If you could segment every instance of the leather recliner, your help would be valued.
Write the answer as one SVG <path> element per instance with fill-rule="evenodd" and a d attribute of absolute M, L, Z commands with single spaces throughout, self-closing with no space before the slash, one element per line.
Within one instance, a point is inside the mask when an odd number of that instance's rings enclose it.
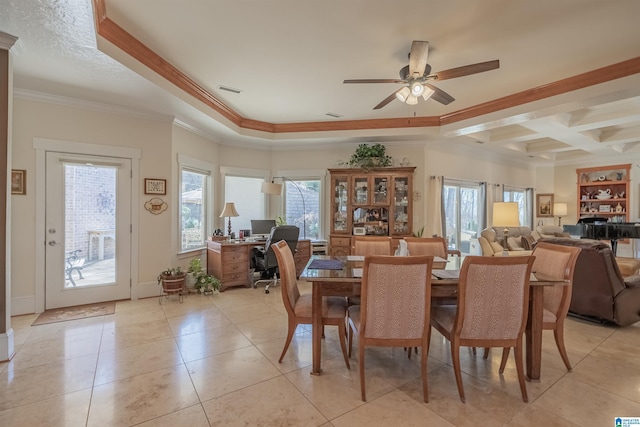
<path fill-rule="evenodd" d="M 539 241 L 562 245 L 580 247 L 582 250 L 578 257 L 575 269 L 571 301 L 569 312 L 579 315 L 615 323 L 620 326 L 626 326 L 640 321 L 640 275 L 623 277 L 611 248 L 602 241 L 587 239 L 544 238 Z"/>

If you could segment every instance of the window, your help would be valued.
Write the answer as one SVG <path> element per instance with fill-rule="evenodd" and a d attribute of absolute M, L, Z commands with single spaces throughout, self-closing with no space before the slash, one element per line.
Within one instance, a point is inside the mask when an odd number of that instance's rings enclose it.
<path fill-rule="evenodd" d="M 179 210 L 179 224 L 180 252 L 184 252 L 204 248 L 207 236 L 211 228 L 211 212 L 212 188 L 211 177 L 214 166 L 208 163 L 179 154 L 180 179 Z"/>
<path fill-rule="evenodd" d="M 481 210 L 485 205 L 485 201 L 480 199 L 481 192 L 479 183 L 471 183 L 459 182 L 445 179 L 443 191 L 443 203 L 445 214 L 445 227 L 447 240 L 449 249 L 455 249 L 459 250 L 464 254 L 470 253 L 472 239 L 477 239 L 479 234 L 479 218 L 481 218 Z"/>
<path fill-rule="evenodd" d="M 315 239 L 321 239 L 320 205 L 321 183 L 320 179 L 297 179 L 285 178 L 284 183 L 285 219 L 287 224 L 295 225 L 300 228 L 300 238 Z"/>
<path fill-rule="evenodd" d="M 239 216 L 232 218 L 232 231 L 237 235 L 239 230 L 244 229 L 251 229 L 250 219 L 267 219 L 265 196 L 261 191 L 261 185 L 265 181 L 264 177 L 240 176 L 227 174 L 224 176 L 225 194 L 225 202 L 234 202 Z"/>
<path fill-rule="evenodd" d="M 532 226 L 532 215 L 531 211 L 532 201 L 532 191 L 528 189 L 513 187 L 507 187 L 505 186 L 503 190 L 503 201 L 508 202 L 517 202 L 519 207 L 519 221 L 521 226 Z"/>

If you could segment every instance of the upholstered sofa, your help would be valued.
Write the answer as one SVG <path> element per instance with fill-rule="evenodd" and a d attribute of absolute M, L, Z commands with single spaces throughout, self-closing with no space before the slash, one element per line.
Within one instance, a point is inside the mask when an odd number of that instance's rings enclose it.
<path fill-rule="evenodd" d="M 564 231 L 562 226 L 550 225 L 538 225 L 533 233 L 538 241 L 541 238 L 566 237 L 568 237 Z"/>
<path fill-rule="evenodd" d="M 504 231 L 505 227 L 494 226 L 482 230 L 478 240 L 481 247 L 483 256 L 489 256 L 502 255 L 504 250 Z M 532 249 L 524 247 L 522 237 L 524 236 L 531 242 L 536 240 L 537 235 L 533 234 L 530 227 L 508 227 L 507 242 L 507 251 L 510 256 L 517 255 L 531 255 Z"/>
<path fill-rule="evenodd" d="M 586 239 L 554 238 L 541 238 L 542 242 L 579 247 L 582 249 L 576 264 L 570 309 L 570 313 L 615 323 L 621 326 L 625 326 L 640 321 L 640 275 L 624 277 L 617 264 L 621 261 L 617 260 L 608 244 L 602 241 Z M 629 269 L 636 272 L 640 266 L 640 261 L 632 258 L 623 261 L 634 261 L 636 266 Z"/>

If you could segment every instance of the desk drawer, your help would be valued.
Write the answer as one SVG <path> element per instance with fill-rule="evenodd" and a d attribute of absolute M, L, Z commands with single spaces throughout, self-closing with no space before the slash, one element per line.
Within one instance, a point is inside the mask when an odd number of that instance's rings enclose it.
<path fill-rule="evenodd" d="M 246 268 L 241 270 L 227 272 L 226 270 L 223 274 L 222 283 L 225 288 L 231 286 L 240 285 L 244 285 L 248 284 L 248 274 Z"/>
<path fill-rule="evenodd" d="M 248 252 L 245 247 L 238 247 L 236 248 L 231 248 L 229 249 L 225 248 L 222 253 L 222 261 L 224 264 L 228 263 L 243 262 L 246 264 L 248 261 Z"/>

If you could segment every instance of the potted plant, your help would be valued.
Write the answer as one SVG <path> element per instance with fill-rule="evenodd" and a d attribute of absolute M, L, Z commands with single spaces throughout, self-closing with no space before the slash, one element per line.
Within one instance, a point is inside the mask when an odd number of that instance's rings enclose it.
<path fill-rule="evenodd" d="M 221 287 L 221 283 L 220 280 L 213 276 L 206 273 L 202 268 L 202 263 L 200 258 L 193 258 L 189 265 L 188 272 L 194 279 L 194 287 L 198 293 L 203 293 L 207 295 L 211 294 L 215 291 L 219 291 Z"/>
<path fill-rule="evenodd" d="M 202 262 L 200 258 L 195 258 L 190 261 L 189 266 L 187 271 L 188 273 L 186 284 L 188 290 L 193 291 L 196 287 L 196 277 L 202 273 Z"/>
<path fill-rule="evenodd" d="M 163 270 L 157 277 L 158 284 L 162 286 L 163 292 L 167 294 L 176 293 L 180 293 L 185 285 L 185 281 L 186 273 L 182 271 L 181 267 L 174 267 Z"/>
<path fill-rule="evenodd" d="M 392 165 L 392 160 L 390 156 L 386 155 L 386 149 L 384 145 L 378 143 L 373 145 L 360 144 L 352 155 L 347 164 L 353 167 L 359 167 L 365 170 L 378 167 L 387 167 Z"/>
<path fill-rule="evenodd" d="M 209 295 L 220 290 L 221 286 L 220 280 L 213 276 L 205 273 L 202 273 L 196 277 L 196 283 L 195 285 L 199 292 L 201 292 L 205 295 Z"/>

